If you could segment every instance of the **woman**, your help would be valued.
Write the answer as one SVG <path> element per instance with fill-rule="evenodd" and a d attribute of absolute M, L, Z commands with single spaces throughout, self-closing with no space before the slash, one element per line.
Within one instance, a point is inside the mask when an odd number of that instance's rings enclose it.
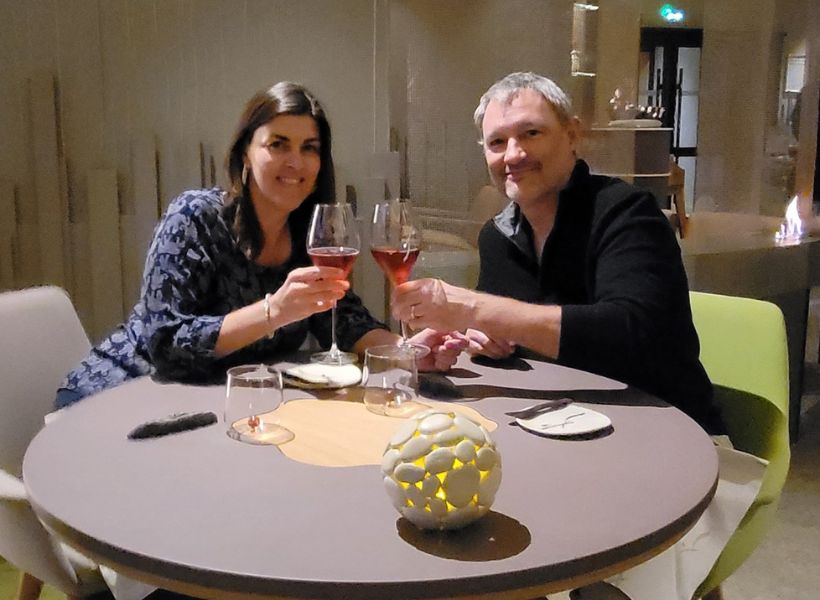
<path fill-rule="evenodd" d="M 230 365 L 269 360 L 272 356 L 297 350 L 311 331 L 325 348 L 330 344 L 330 306 L 337 300 L 337 335 L 340 347 L 362 353 L 367 346 L 398 342 L 399 338 L 374 319 L 350 289 L 341 269 L 311 266 L 304 246 L 313 205 L 333 201 L 335 187 L 329 123 L 318 100 L 301 85 L 284 81 L 254 96 L 246 106 L 231 144 L 227 162 L 230 188 L 227 192 L 217 189 L 188 191 L 173 200 L 156 230 L 146 261 L 141 298 L 126 321 L 90 352 L 89 356 L 65 378 L 56 396 L 59 409 L 86 396 L 147 373 L 175 381 L 206 382 L 221 379 Z M 427 329 L 413 339 L 434 349 L 419 365 L 419 369 L 442 370 L 450 367 L 466 342 Z"/>

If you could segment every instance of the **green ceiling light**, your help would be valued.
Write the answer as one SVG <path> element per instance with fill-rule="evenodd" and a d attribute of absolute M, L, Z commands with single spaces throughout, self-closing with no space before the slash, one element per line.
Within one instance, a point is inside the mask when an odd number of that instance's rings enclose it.
<path fill-rule="evenodd" d="M 659 11 L 660 16 L 666 21 L 670 23 L 681 23 L 685 18 L 685 11 L 670 4 L 664 4 Z"/>

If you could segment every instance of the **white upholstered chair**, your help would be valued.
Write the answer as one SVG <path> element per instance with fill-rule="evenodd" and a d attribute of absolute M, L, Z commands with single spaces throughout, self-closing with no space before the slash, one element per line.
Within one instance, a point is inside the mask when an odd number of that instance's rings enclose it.
<path fill-rule="evenodd" d="M 43 425 L 44 416 L 53 410 L 56 389 L 65 374 L 82 360 L 90 348 L 89 341 L 70 300 L 62 289 L 55 287 L 39 287 L 22 290 L 0 293 L 0 555 L 22 572 L 18 599 L 37 599 L 43 581 L 73 598 L 80 598 L 105 588 L 97 567 L 90 560 L 62 544 L 46 531 L 30 507 L 21 477 L 23 456 L 30 441 Z"/>

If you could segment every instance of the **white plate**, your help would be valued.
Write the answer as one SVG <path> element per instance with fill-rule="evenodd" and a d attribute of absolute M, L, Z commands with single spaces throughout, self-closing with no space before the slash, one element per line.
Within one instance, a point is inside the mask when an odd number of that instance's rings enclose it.
<path fill-rule="evenodd" d="M 297 365 L 284 370 L 283 379 L 287 384 L 304 389 L 325 389 L 343 387 L 360 384 L 362 373 L 357 365 L 323 365 L 319 363 L 310 363 Z"/>
<path fill-rule="evenodd" d="M 547 412 L 530 419 L 516 419 L 517 424 L 523 428 L 538 434 L 547 436 L 560 437 L 580 435 L 595 432 L 611 426 L 611 420 L 604 414 L 575 404 L 571 404 L 561 409 Z"/>

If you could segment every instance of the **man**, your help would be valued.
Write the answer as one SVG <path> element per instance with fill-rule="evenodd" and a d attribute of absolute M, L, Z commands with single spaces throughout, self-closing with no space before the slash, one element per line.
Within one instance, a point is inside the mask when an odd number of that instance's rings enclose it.
<path fill-rule="evenodd" d="M 566 95 L 552 80 L 530 73 L 513 73 L 494 84 L 482 97 L 474 115 L 492 181 L 512 202 L 483 227 L 479 237 L 480 267 L 478 291 L 465 290 L 434 279 L 411 281 L 395 289 L 392 313 L 415 328 L 430 327 L 444 331 L 465 329 L 472 352 L 499 359 L 522 347 L 563 364 L 618 379 L 656 395 L 685 411 L 710 432 L 720 432 L 720 422 L 711 404 L 712 387 L 698 359 L 699 347 L 688 300 L 688 285 L 675 235 L 651 194 L 613 178 L 590 175 L 587 164 L 575 157 L 580 128 Z"/>

